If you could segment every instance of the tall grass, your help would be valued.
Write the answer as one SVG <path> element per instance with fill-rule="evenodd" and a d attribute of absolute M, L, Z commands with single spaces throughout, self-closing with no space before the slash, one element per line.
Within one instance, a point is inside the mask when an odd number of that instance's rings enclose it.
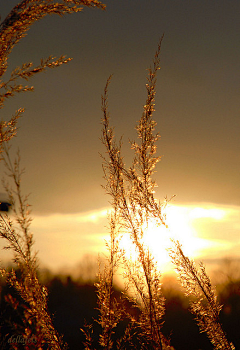
<path fill-rule="evenodd" d="M 1 339 L 1 347 L 18 349 L 22 346 L 26 349 L 41 349 L 46 348 L 60 350 L 66 347 L 53 325 L 47 304 L 47 290 L 39 281 L 37 274 L 38 263 L 36 254 L 33 250 L 33 236 L 30 230 L 31 217 L 28 197 L 23 195 L 21 191 L 21 180 L 23 172 L 20 165 L 20 154 L 12 161 L 10 155 L 10 146 L 9 141 L 16 135 L 18 118 L 22 116 L 24 109 L 20 107 L 9 120 L 0 120 L 0 151 L 1 159 L 5 164 L 7 175 L 13 185 L 5 181 L 4 186 L 9 198 L 13 214 L 11 218 L 6 214 L 0 214 L 0 238 L 4 239 L 6 243 L 5 248 L 13 252 L 13 261 L 18 271 L 18 275 L 13 269 L 10 271 L 1 267 L 1 274 L 5 277 L 8 284 L 14 288 L 20 298 L 15 298 L 10 295 L 7 296 L 7 300 L 15 310 L 21 310 L 21 324 L 16 323 L 12 324 L 12 334 L 9 334 L 9 339 Z M 44 71 L 48 68 L 55 68 L 72 60 L 63 56 L 56 59 L 50 56 L 46 59 L 41 59 L 39 65 L 34 67 L 31 61 L 15 68 L 12 72 L 8 72 L 8 60 L 13 48 L 26 34 L 32 24 L 49 14 L 56 14 L 61 16 L 82 11 L 83 6 L 105 8 L 101 2 L 96 0 L 64 0 L 60 1 L 46 0 L 22 0 L 12 10 L 6 18 L 0 25 L 0 110 L 4 107 L 5 101 L 19 93 L 33 91 L 33 87 L 25 83 L 34 75 Z M 21 335 L 17 341 L 11 337 Z M 8 76 L 7 80 L 3 79 Z"/>
<path fill-rule="evenodd" d="M 130 146 L 134 153 L 132 164 L 129 168 L 125 166 L 121 148 L 121 140 L 117 143 L 114 136 L 114 131 L 110 124 L 108 108 L 108 90 L 111 76 L 107 81 L 102 99 L 102 109 L 103 113 L 102 126 L 102 141 L 106 150 L 106 154 L 103 158 L 103 170 L 106 183 L 105 190 L 111 197 L 111 204 L 117 221 L 113 222 L 111 217 L 111 227 L 118 226 L 120 232 L 115 232 L 115 240 L 121 239 L 121 232 L 129 235 L 131 241 L 135 248 L 137 256 L 136 260 L 130 261 L 123 250 L 110 249 L 110 255 L 121 255 L 122 264 L 125 270 L 126 290 L 132 294 L 126 294 L 140 311 L 137 318 L 129 318 L 129 323 L 132 328 L 136 329 L 141 340 L 139 349 L 171 349 L 170 343 L 162 335 L 162 326 L 165 309 L 164 300 L 161 289 L 161 275 L 155 259 L 143 238 L 145 229 L 150 220 L 157 225 L 166 225 L 163 209 L 167 202 L 160 203 L 154 196 L 154 191 L 156 184 L 152 178 L 157 164 L 160 159 L 156 154 L 159 134 L 155 132 L 156 122 L 152 119 L 155 108 L 156 78 L 160 65 L 160 52 L 162 39 L 161 37 L 155 56 L 152 67 L 148 70 L 148 74 L 146 87 L 147 91 L 147 97 L 143 113 L 136 127 L 138 142 L 130 142 Z M 205 332 L 215 349 L 234 349 L 234 345 L 228 340 L 222 328 L 219 316 L 221 308 L 217 300 L 215 291 L 202 263 L 197 265 L 185 255 L 178 241 L 172 240 L 172 247 L 169 251 L 172 262 L 175 266 L 179 279 L 187 294 L 193 296 L 190 309 L 195 316 L 200 332 Z M 107 316 L 113 312 L 112 303 L 104 304 L 108 308 Z M 104 289 L 103 279 L 101 275 L 98 290 Z M 115 269 L 109 264 L 109 275 L 111 279 Z M 102 321 L 103 331 L 106 332 L 107 323 Z M 112 349 L 107 342 L 102 348 Z M 113 234 L 111 230 L 111 242 Z"/>

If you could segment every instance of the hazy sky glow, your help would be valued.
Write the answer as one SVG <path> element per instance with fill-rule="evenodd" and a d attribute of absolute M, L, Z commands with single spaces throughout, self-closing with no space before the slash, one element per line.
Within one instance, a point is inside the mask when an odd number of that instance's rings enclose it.
<path fill-rule="evenodd" d="M 208 203 L 193 203 L 181 205 L 169 205 L 167 212 L 167 221 L 169 228 L 167 231 L 163 226 L 158 227 L 150 224 L 146 234 L 145 241 L 158 261 L 161 268 L 165 271 L 169 271 L 172 267 L 167 253 L 165 249 L 171 246 L 170 237 L 177 239 L 182 243 L 184 250 L 189 257 L 202 260 L 215 267 L 220 260 L 226 257 L 239 258 L 240 242 L 239 232 L 240 228 L 240 207 L 236 206 L 224 206 Z M 47 216 L 40 216 L 36 215 L 32 224 L 32 230 L 35 234 L 35 238 L 36 242 L 35 247 L 38 251 L 39 259 L 43 266 L 51 266 L 55 271 L 64 268 L 71 270 L 85 256 L 91 254 L 97 257 L 99 253 L 106 253 L 106 249 L 105 242 L 109 240 L 107 229 L 107 214 L 111 207 L 100 210 L 82 213 L 80 214 L 54 214 Z M 134 252 L 127 234 L 123 239 L 122 246 L 125 249 L 128 256 L 134 256 Z"/>
<path fill-rule="evenodd" d="M 135 138 L 134 128 L 141 115 L 146 96 L 145 88 L 147 69 L 151 63 L 160 37 L 165 33 L 161 54 L 161 69 L 158 77 L 155 118 L 161 137 L 158 146 L 162 159 L 157 169 L 156 178 L 158 185 L 156 193 L 159 200 L 176 195 L 168 214 L 173 234 L 194 247 L 194 256 L 214 260 L 224 256 L 239 256 L 240 202 L 240 137 L 239 99 L 240 85 L 240 38 L 239 21 L 240 1 L 213 1 L 107 0 L 107 11 L 85 9 L 82 13 L 61 18 L 50 16 L 32 26 L 28 34 L 13 50 L 10 60 L 11 68 L 30 60 L 37 64 L 43 58 L 65 54 L 73 59 L 69 64 L 36 77 L 29 83 L 35 85 L 35 92 L 21 95 L 9 101 L 1 112 L 5 120 L 19 107 L 26 107 L 26 112 L 20 123 L 20 129 L 13 147 L 19 147 L 26 172 L 23 181 L 24 192 L 31 193 L 30 201 L 33 206 L 33 222 L 32 226 L 40 259 L 44 265 L 55 267 L 75 264 L 85 254 L 96 253 L 104 247 L 104 240 L 107 236 L 106 208 L 109 200 L 100 185 L 104 183 L 99 152 L 105 153 L 100 141 L 101 97 L 106 80 L 110 74 L 114 74 L 109 93 L 110 112 L 117 136 L 124 135 L 124 150 L 127 162 L 132 161 L 127 140 Z M 0 13 L 3 19 L 18 0 L 1 2 Z"/>

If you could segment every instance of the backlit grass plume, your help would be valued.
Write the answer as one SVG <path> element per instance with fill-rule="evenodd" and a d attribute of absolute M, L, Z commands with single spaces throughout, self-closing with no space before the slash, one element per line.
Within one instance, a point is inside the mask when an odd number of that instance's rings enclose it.
<path fill-rule="evenodd" d="M 156 154 L 157 147 L 156 143 L 160 135 L 155 132 L 156 123 L 152 118 L 155 106 L 154 101 L 156 90 L 156 77 L 160 62 L 161 38 L 153 63 L 153 67 L 149 69 L 146 87 L 147 91 L 147 98 L 143 114 L 136 127 L 139 142 L 130 142 L 134 155 L 132 164 L 129 168 L 125 166 L 121 148 L 121 141 L 117 143 L 114 137 L 114 132 L 109 122 L 108 101 L 107 93 L 111 77 L 108 79 L 102 99 L 102 109 L 103 113 L 102 126 L 102 141 L 106 150 L 103 164 L 104 176 L 106 181 L 105 190 L 111 197 L 111 204 L 114 211 L 118 213 L 119 223 L 123 234 L 128 235 L 135 249 L 135 257 L 134 261 L 129 260 L 123 253 L 122 259 L 125 270 L 125 276 L 130 297 L 139 311 L 139 317 L 132 321 L 137 328 L 141 343 L 141 349 L 170 349 L 171 347 L 164 337 L 161 331 L 165 309 L 161 288 L 161 275 L 155 259 L 144 242 L 144 231 L 150 221 L 155 222 L 155 226 L 166 225 L 162 207 L 168 203 L 161 204 L 154 196 L 155 183 L 152 178 L 157 163 L 160 159 Z M 212 344 L 215 349 L 234 349 L 233 345 L 227 339 L 220 322 L 219 316 L 220 308 L 214 290 L 202 264 L 198 268 L 189 258 L 185 256 L 178 242 L 173 241 L 173 247 L 170 251 L 170 255 L 188 295 L 192 294 L 195 298 L 191 305 L 191 310 L 195 315 L 201 332 L 206 332 Z"/>
<path fill-rule="evenodd" d="M 84 6 L 104 9 L 106 7 L 100 1 L 94 0 L 63 0 L 59 1 L 49 0 L 22 0 L 14 7 L 6 18 L 0 25 L 0 109 L 3 108 L 5 100 L 12 97 L 21 92 L 33 91 L 33 86 L 25 84 L 32 76 L 49 68 L 55 68 L 72 60 L 63 56 L 56 58 L 50 56 L 45 59 L 41 59 L 39 65 L 34 67 L 30 61 L 20 66 L 15 68 L 12 72 L 8 72 L 8 60 L 13 48 L 26 34 L 32 24 L 48 15 L 55 14 L 62 16 L 66 14 L 76 13 L 82 11 Z M 16 135 L 16 124 L 18 119 L 25 110 L 21 108 L 7 121 L 0 119 L 0 152 L 2 143 L 8 141 L 11 137 Z M 5 81 L 4 79 L 5 73 L 9 73 Z"/>
<path fill-rule="evenodd" d="M 5 242 L 5 248 L 12 252 L 16 271 L 2 268 L 1 273 L 18 297 L 8 294 L 5 299 L 10 303 L 15 311 L 20 317 L 20 321 L 12 323 L 12 334 L 21 335 L 21 342 L 25 349 L 54 349 L 59 350 L 66 347 L 54 327 L 47 305 L 47 289 L 40 284 L 37 274 L 37 257 L 33 250 L 33 235 L 30 230 L 31 218 L 28 198 L 23 195 L 21 189 L 21 180 L 23 172 L 20 166 L 20 158 L 19 153 L 13 163 L 9 151 L 10 147 L 8 143 L 16 135 L 18 118 L 23 115 L 24 109 L 20 108 L 7 120 L 0 119 L 0 152 L 1 160 L 4 161 L 10 183 L 4 181 L 4 186 L 10 200 L 12 213 L 11 217 L 7 214 L 0 214 L 0 236 Z M 39 65 L 35 66 L 29 62 L 15 68 L 12 72 L 8 72 L 8 60 L 13 48 L 26 34 L 32 24 L 50 14 L 62 15 L 81 12 L 84 6 L 104 9 L 105 5 L 96 0 L 22 0 L 12 10 L 6 18 L 0 25 L 0 110 L 4 107 L 5 101 L 19 93 L 33 91 L 33 87 L 25 83 L 33 76 L 50 68 L 55 68 L 72 60 L 63 56 L 56 58 L 50 56 L 45 59 L 41 59 Z M 11 333 L 8 339 L 1 339 L 1 346 L 19 350 L 21 345 L 11 340 Z"/>
<path fill-rule="evenodd" d="M 140 314 L 138 318 L 132 321 L 137 329 L 141 340 L 141 348 L 145 349 L 149 348 L 154 349 L 166 349 L 170 348 L 161 332 L 162 320 L 164 313 L 164 299 L 161 292 L 161 284 L 160 280 L 161 276 L 157 269 L 156 261 L 142 240 L 145 225 L 154 217 L 160 224 L 165 224 L 162 212 L 162 205 L 155 200 L 154 195 L 155 184 L 151 177 L 155 167 L 160 158 L 156 156 L 156 145 L 159 135 L 154 133 L 156 122 L 151 118 L 154 111 L 154 104 L 156 80 L 156 75 L 159 68 L 160 58 L 161 39 L 157 50 L 153 64 L 153 68 L 149 68 L 149 73 L 147 85 L 147 100 L 144 108 L 144 112 L 136 128 L 139 139 L 139 144 L 135 142 L 131 142 L 131 147 L 135 153 L 132 166 L 126 169 L 121 152 L 121 141 L 118 145 L 115 141 L 113 129 L 109 123 L 108 104 L 107 92 L 111 76 L 107 82 L 102 100 L 102 110 L 104 116 L 102 120 L 102 141 L 106 148 L 107 155 L 104 159 L 103 168 L 106 181 L 105 191 L 111 196 L 111 203 L 114 209 L 118 214 L 122 231 L 129 236 L 136 249 L 137 258 L 135 263 L 130 263 L 123 255 L 123 261 L 126 269 L 127 287 L 133 294 L 132 302 L 139 308 Z"/>
<path fill-rule="evenodd" d="M 6 281 L 17 293 L 17 299 L 10 294 L 6 296 L 6 299 L 15 310 L 23 310 L 21 314 L 21 323 L 12 323 L 12 333 L 20 336 L 27 341 L 25 349 L 43 349 L 43 345 L 58 350 L 66 348 L 54 328 L 47 306 L 47 289 L 40 284 L 37 273 L 38 264 L 36 254 L 33 250 L 33 235 L 30 230 L 31 219 L 30 212 L 30 207 L 28 203 L 28 197 L 23 195 L 21 189 L 21 180 L 23 172 L 20 167 L 20 158 L 19 154 L 13 164 L 11 160 L 8 146 L 4 145 L 3 159 L 7 170 L 7 175 L 13 183 L 13 187 L 5 181 L 4 186 L 10 200 L 12 213 L 11 218 L 6 214 L 0 214 L 0 238 L 4 239 L 6 243 L 5 248 L 9 250 L 13 253 L 13 261 L 17 269 L 18 274 L 14 269 L 10 271 L 2 267 L 1 271 L 2 276 L 5 277 Z M 19 349 L 19 344 L 9 341 L 10 337 L 4 340 L 10 344 L 10 348 Z"/>
<path fill-rule="evenodd" d="M 219 316 L 222 307 L 218 304 L 216 293 L 206 272 L 204 265 L 201 262 L 198 267 L 193 261 L 184 255 L 181 245 L 178 241 L 173 241 L 174 247 L 170 251 L 170 256 L 175 266 L 179 276 L 180 281 L 186 292 L 186 295 L 194 298 L 190 302 L 190 310 L 195 316 L 201 332 L 205 332 L 216 350 L 232 350 L 236 348 L 228 340 L 225 333 L 222 328 Z"/>

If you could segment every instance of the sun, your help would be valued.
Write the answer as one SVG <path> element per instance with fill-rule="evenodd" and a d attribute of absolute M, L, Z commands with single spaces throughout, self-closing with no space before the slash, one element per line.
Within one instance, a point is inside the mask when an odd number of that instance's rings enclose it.
<path fill-rule="evenodd" d="M 192 223 L 195 218 L 203 217 L 206 215 L 214 214 L 216 215 L 220 213 L 210 213 L 205 211 L 201 208 L 192 208 L 176 206 L 169 206 L 166 210 L 166 225 L 157 225 L 154 219 L 149 221 L 148 224 L 144 230 L 143 241 L 144 245 L 150 250 L 158 265 L 161 272 L 166 273 L 173 271 L 173 267 L 167 250 L 173 245 L 171 239 L 179 240 L 182 246 L 184 253 L 190 258 L 196 258 L 201 257 L 203 251 L 212 245 L 211 241 L 198 237 L 198 234 Z M 135 249 L 131 240 L 127 235 L 124 235 L 122 239 L 121 245 L 124 249 L 126 254 L 129 259 L 135 260 L 137 256 Z"/>

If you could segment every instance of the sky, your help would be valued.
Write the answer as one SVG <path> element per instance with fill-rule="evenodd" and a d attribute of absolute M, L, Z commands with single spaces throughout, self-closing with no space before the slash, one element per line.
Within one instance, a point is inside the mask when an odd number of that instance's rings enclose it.
<path fill-rule="evenodd" d="M 239 231 L 240 225 L 240 137 L 239 99 L 240 85 L 240 28 L 239 23 L 240 1 L 206 1 L 120 0 L 107 0 L 105 12 L 98 9 L 85 9 L 80 13 L 60 18 L 56 16 L 47 17 L 32 26 L 28 33 L 13 50 L 9 60 L 9 70 L 30 61 L 37 65 L 42 57 L 65 55 L 74 59 L 66 65 L 39 75 L 29 82 L 35 87 L 35 92 L 22 94 L 8 101 L 1 111 L 1 118 L 8 119 L 17 108 L 23 107 L 27 110 L 19 123 L 18 135 L 13 144 L 13 150 L 19 147 L 25 172 L 22 184 L 25 193 L 30 193 L 33 219 L 32 230 L 35 234 L 36 247 L 42 265 L 52 267 L 73 266 L 87 254 L 96 254 L 104 248 L 104 239 L 108 236 L 106 215 L 109 208 L 109 198 L 101 187 L 104 183 L 99 153 L 105 154 L 101 141 L 101 97 L 108 75 L 114 74 L 109 90 L 109 107 L 111 119 L 117 137 L 123 136 L 123 150 L 127 164 L 132 159 L 128 139 L 137 139 L 134 128 L 141 116 L 146 98 L 146 75 L 155 53 L 159 39 L 164 34 L 161 51 L 161 69 L 158 74 L 155 118 L 161 138 L 158 144 L 158 154 L 162 156 L 155 177 L 157 183 L 156 196 L 161 201 L 174 195 L 169 216 L 178 218 L 179 227 L 173 227 L 174 232 L 182 232 L 180 238 L 190 240 L 185 231 L 191 230 L 191 237 L 200 238 L 203 246 L 198 242 L 192 255 L 212 262 L 226 256 L 239 257 L 240 245 Z M 2 20 L 18 1 L 14 0 L 0 3 L 0 13 Z M 5 171 L 1 165 L 1 175 Z"/>

